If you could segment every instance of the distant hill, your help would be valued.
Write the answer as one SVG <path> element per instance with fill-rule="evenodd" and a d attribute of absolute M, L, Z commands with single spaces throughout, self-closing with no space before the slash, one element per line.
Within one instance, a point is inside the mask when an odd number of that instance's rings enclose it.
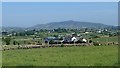
<path fill-rule="evenodd" d="M 31 30 L 36 29 L 36 30 L 43 29 L 53 29 L 60 28 L 73 29 L 86 28 L 96 28 L 94 29 L 103 28 L 111 28 L 112 27 L 117 28 L 113 26 L 112 26 L 99 23 L 83 22 L 76 21 L 70 20 L 66 21 L 58 22 L 53 22 L 45 24 L 38 24 L 34 26 L 25 28 L 17 27 L 3 27 L 2 30 L 11 31 L 22 31 L 27 29 Z"/>
<path fill-rule="evenodd" d="M 7 31 L 11 32 L 12 31 L 17 31 L 15 32 L 19 31 L 20 32 L 25 30 L 27 28 L 15 27 L 2 27 L 2 31 Z"/>
<path fill-rule="evenodd" d="M 90 28 L 102 28 L 111 27 L 108 25 L 106 25 L 98 23 L 84 22 L 82 22 L 70 20 L 69 21 L 55 22 L 44 24 L 39 24 L 32 27 L 29 27 L 29 29 L 53 29 L 60 28 L 64 28 L 69 29 L 67 28 L 71 29 L 76 28 L 74 29 L 85 28 L 83 27 Z"/>

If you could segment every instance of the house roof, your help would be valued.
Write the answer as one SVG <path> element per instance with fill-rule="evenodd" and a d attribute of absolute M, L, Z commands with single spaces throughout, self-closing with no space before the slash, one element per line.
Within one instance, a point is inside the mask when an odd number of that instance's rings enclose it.
<path fill-rule="evenodd" d="M 43 39 L 47 41 L 52 40 L 58 40 L 58 38 L 56 37 L 48 37 L 46 38 Z"/>

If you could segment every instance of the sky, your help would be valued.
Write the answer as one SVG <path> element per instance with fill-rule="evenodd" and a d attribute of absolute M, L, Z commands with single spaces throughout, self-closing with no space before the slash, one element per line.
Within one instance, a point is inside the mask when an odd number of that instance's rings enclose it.
<path fill-rule="evenodd" d="M 0 0 L 3 2 L 118 2 L 120 0 Z"/>
<path fill-rule="evenodd" d="M 2 5 L 2 25 L 5 26 L 23 27 L 28 27 L 33 26 L 39 24 L 43 24 L 53 22 L 58 22 L 70 20 L 85 22 L 101 23 L 109 25 L 117 25 L 118 23 L 118 3 L 116 2 L 3 2 Z"/>
<path fill-rule="evenodd" d="M 2 3 L 0 3 L 0 29 L 2 25 Z"/>

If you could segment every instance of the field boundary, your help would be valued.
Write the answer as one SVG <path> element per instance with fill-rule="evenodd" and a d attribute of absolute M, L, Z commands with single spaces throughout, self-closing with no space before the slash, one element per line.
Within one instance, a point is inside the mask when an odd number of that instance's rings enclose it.
<path fill-rule="evenodd" d="M 4 46 L 2 47 L 2 51 L 9 50 L 23 49 L 27 49 L 40 48 L 47 48 L 60 47 L 67 47 L 80 46 L 78 47 L 83 46 L 95 46 L 95 45 L 88 43 L 90 44 L 86 43 L 81 43 L 83 44 L 58 44 L 44 45 L 12 45 L 16 47 L 12 47 L 12 46 L 8 48 L 6 47 L 10 45 Z M 103 46 L 101 45 L 96 45 L 99 46 Z M 105 44 L 104 46 L 106 46 Z M 108 46 L 110 46 L 109 44 Z"/>

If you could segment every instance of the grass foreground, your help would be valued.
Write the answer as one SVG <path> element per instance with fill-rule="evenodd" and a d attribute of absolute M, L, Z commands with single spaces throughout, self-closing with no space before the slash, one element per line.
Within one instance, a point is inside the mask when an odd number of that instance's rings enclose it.
<path fill-rule="evenodd" d="M 2 66 L 117 66 L 118 64 L 118 46 L 83 46 L 79 47 L 66 47 L 50 48 L 45 48 L 29 49 L 13 50 L 3 51 L 2 54 Z"/>

